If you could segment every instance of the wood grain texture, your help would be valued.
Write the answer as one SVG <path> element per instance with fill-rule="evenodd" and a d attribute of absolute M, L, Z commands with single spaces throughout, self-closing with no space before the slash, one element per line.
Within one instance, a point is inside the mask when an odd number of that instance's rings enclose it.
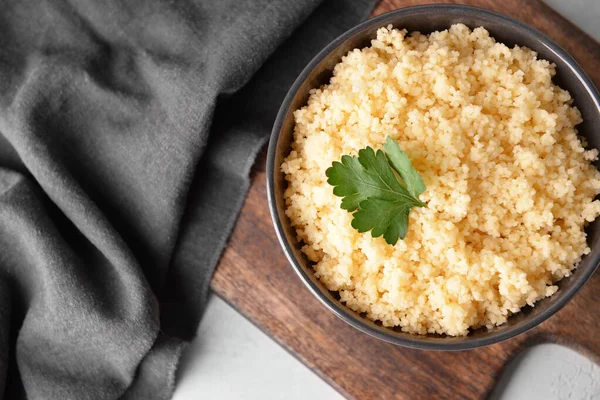
<path fill-rule="evenodd" d="M 593 276 L 580 293 L 561 311 L 538 327 L 511 340 L 484 348 L 459 352 L 439 352 L 412 350 L 391 345 L 370 337 L 345 324 L 322 306 L 305 288 L 288 263 L 278 243 L 270 218 L 266 198 L 264 152 L 253 172 L 252 185 L 236 226 L 212 281 L 211 289 L 347 397 L 354 399 L 447 399 L 451 398 L 480 399 L 488 395 L 509 359 L 528 346 L 542 342 L 558 342 L 566 344 L 600 361 L 600 343 L 595 334 L 600 328 L 600 273 Z M 540 1 L 502 0 L 473 0 L 469 1 L 441 1 L 445 3 L 460 3 L 483 7 L 507 14 L 524 21 L 546 33 L 573 55 L 596 83 L 600 85 L 600 46 Z M 401 7 L 429 3 L 417 0 L 383 0 L 375 10 L 375 15 Z"/>

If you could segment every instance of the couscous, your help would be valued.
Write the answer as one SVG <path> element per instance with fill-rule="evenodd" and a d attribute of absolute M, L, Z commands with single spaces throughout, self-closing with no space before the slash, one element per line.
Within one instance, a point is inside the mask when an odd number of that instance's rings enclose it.
<path fill-rule="evenodd" d="M 494 40 L 484 28 L 471 29 L 459 23 L 444 31 L 424 35 L 386 27 L 379 30 L 370 47 L 350 51 L 335 68 L 329 84 L 312 90 L 306 106 L 296 111 L 293 148 L 281 167 L 289 184 L 285 192 L 286 212 L 319 279 L 349 307 L 388 327 L 399 326 L 406 333 L 464 335 L 471 329 L 504 324 L 510 315 L 557 291 L 556 281 L 570 275 L 584 254 L 589 253 L 584 226 L 600 215 L 600 202 L 594 199 L 600 191 L 600 174 L 591 162 L 598 158 L 598 150 L 586 150 L 574 127 L 583 121 L 568 92 L 553 84 L 554 65 L 537 57 L 536 52 L 520 47 L 510 48 Z M 427 187 L 421 198 L 428 206 L 412 209 L 408 235 L 393 246 L 367 232 L 359 233 L 351 227 L 352 214 L 340 208 L 340 200 L 327 183 L 326 170 L 344 154 L 354 155 L 367 145 L 379 149 L 390 135 L 408 155 Z"/>

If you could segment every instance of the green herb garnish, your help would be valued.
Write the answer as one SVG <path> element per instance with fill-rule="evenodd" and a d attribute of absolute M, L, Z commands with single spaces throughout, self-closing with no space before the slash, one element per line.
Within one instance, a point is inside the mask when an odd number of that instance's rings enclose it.
<path fill-rule="evenodd" d="M 410 160 L 393 139 L 388 136 L 384 145 L 385 153 L 381 150 L 375 152 L 370 146 L 360 150 L 357 157 L 346 155 L 342 156 L 341 162 L 334 161 L 331 167 L 327 169 L 326 174 L 328 178 L 327 182 L 334 187 L 333 192 L 336 196 L 342 197 L 341 208 L 350 212 L 354 212 L 351 225 L 359 232 L 366 232 L 370 230 L 373 237 L 383 236 L 387 243 L 392 245 L 396 244 L 399 238 L 404 239 L 408 231 L 409 219 L 409 213 L 413 207 L 422 207 L 427 206 L 417 197 L 425 191 L 425 186 L 417 171 L 412 166 Z"/>

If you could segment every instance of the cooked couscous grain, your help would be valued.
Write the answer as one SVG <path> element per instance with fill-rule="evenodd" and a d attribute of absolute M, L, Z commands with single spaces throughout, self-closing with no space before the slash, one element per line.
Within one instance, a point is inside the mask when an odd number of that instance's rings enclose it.
<path fill-rule="evenodd" d="M 506 46 L 496 42 L 483 27 L 472 30 L 458 23 L 447 30 L 426 35 L 382 27 L 368 48 L 351 50 L 336 67 L 330 83 L 312 91 L 307 105 L 296 111 L 293 149 L 281 167 L 287 178 L 286 213 L 304 245 L 303 251 L 314 264 L 315 275 L 349 307 L 389 326 L 400 326 L 406 333 L 464 335 L 472 328 L 498 326 L 523 307 L 556 292 L 555 282 L 569 275 L 585 253 L 590 252 L 583 226 L 600 215 L 600 202 L 593 199 L 600 191 L 600 174 L 590 162 L 597 159 L 598 150 L 585 150 L 575 128 L 582 120 L 568 92 L 551 83 L 556 68 L 527 48 Z M 340 208 L 340 200 L 326 182 L 325 170 L 345 154 L 355 154 L 367 145 L 379 149 L 390 134 L 408 154 L 428 189 L 420 197 L 429 207 L 412 209 L 408 236 L 393 246 L 351 228 L 352 214 Z"/>

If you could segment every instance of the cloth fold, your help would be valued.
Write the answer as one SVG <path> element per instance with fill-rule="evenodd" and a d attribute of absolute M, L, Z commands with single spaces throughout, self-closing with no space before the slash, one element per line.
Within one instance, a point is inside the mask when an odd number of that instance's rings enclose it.
<path fill-rule="evenodd" d="M 210 278 L 249 186 L 248 173 L 257 152 L 265 142 L 280 103 L 291 83 L 310 58 L 332 39 L 368 15 L 375 0 L 251 0 L 173 1 L 159 0 L 7 0 L 0 10 L 0 391 L 5 398 L 60 399 L 170 398 L 179 355 L 185 343 L 193 337 L 206 302 Z"/>

